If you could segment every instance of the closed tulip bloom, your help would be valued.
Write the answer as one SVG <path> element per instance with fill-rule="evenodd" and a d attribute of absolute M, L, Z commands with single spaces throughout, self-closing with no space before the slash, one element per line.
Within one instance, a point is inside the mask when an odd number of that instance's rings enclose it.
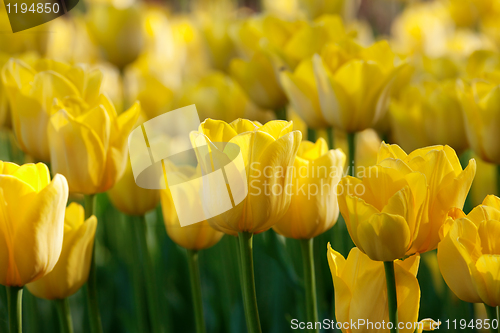
<path fill-rule="evenodd" d="M 160 200 L 160 194 L 158 190 L 146 189 L 140 187 L 136 184 L 132 170 L 131 164 L 127 160 L 127 166 L 123 175 L 107 193 L 112 203 L 117 209 L 126 214 L 140 216 L 145 214 L 156 207 Z"/>
<path fill-rule="evenodd" d="M 362 326 L 350 327 L 351 320 L 356 322 L 361 319 L 374 323 L 389 323 L 389 316 L 386 277 L 383 263 L 372 260 L 357 248 L 352 248 L 346 260 L 342 255 L 331 248 L 328 243 L 327 255 L 335 290 L 335 309 L 336 321 L 343 324 L 342 332 L 346 333 L 357 332 L 362 333 L 389 332 L 389 330 L 366 325 Z M 416 255 L 402 261 L 398 259 L 395 263 L 395 273 L 398 313 L 398 319 L 400 323 L 414 323 L 418 321 L 418 315 L 420 299 L 420 289 L 416 275 L 419 267 L 420 257 Z M 414 327 L 399 329 L 399 332 L 413 333 Z"/>
<path fill-rule="evenodd" d="M 53 270 L 60 256 L 63 243 L 64 225 L 64 212 L 68 197 L 68 185 L 63 175 L 57 175 L 51 180 L 48 168 L 43 164 L 27 164 L 20 166 L 12 163 L 0 161 L 0 221 L 2 227 L 0 232 L 4 241 L 0 242 L 0 284 L 7 286 L 16 286 L 21 287 L 46 275 Z"/>
<path fill-rule="evenodd" d="M 8 96 L 10 104 L 14 131 L 18 142 L 24 151 L 38 160 L 49 161 L 50 157 L 50 151 L 47 134 L 47 127 L 51 116 L 57 111 L 54 107 L 54 100 L 64 101 L 80 107 L 86 104 L 95 104 L 99 96 L 102 75 L 98 70 L 92 71 L 82 65 L 72 66 L 65 63 L 48 60 L 38 60 L 33 67 L 20 60 L 11 59 L 2 69 L 2 80 Z"/>
<path fill-rule="evenodd" d="M 97 225 L 97 220 L 95 216 L 92 216 L 86 220 L 84 218 L 85 213 L 83 207 L 76 203 L 71 203 L 66 209 L 64 225 L 64 236 L 62 249 L 60 258 L 52 271 L 40 279 L 28 284 L 27 287 L 31 293 L 37 297 L 50 300 L 55 299 L 63 299 L 72 295 L 78 291 L 86 282 L 88 278 L 95 233 Z"/>
<path fill-rule="evenodd" d="M 192 138 L 200 138 L 209 143 L 222 142 L 236 145 L 240 148 L 245 167 L 248 186 L 248 194 L 241 202 L 231 209 L 215 217 L 208 220 L 211 226 L 218 230 L 235 236 L 240 232 L 260 233 L 269 229 L 285 214 L 290 204 L 291 196 L 286 189 L 292 184 L 292 175 L 288 169 L 292 166 L 301 141 L 302 133 L 293 130 L 293 123 L 284 121 L 270 121 L 264 125 L 244 119 L 238 119 L 229 124 L 222 121 L 208 119 L 200 125 L 198 132 L 192 132 Z"/>
<path fill-rule="evenodd" d="M 289 209 L 273 228 L 277 232 L 285 237 L 297 239 L 311 239 L 330 229 L 337 221 L 339 212 L 336 189 L 342 175 L 343 168 L 346 158 L 345 154 L 340 150 L 328 150 L 328 146 L 325 140 L 321 138 L 315 143 L 306 140 L 301 142 L 294 164 L 291 191 L 292 198 Z"/>
<path fill-rule="evenodd" d="M 61 101 L 54 105 L 58 111 L 51 117 L 48 132 L 52 165 L 53 171 L 65 175 L 68 180 L 70 192 L 86 194 L 92 194 L 104 192 L 111 188 L 122 175 L 125 170 L 127 159 L 127 139 L 140 113 L 139 103 L 134 104 L 131 108 L 118 116 L 112 102 L 104 95 L 100 95 L 96 103 L 92 105 L 82 105 L 74 101 Z"/>
<path fill-rule="evenodd" d="M 475 80 L 470 83 L 460 82 L 458 88 L 458 93 L 462 107 L 466 132 L 471 147 L 478 156 L 485 161 L 496 164 L 500 164 L 500 151 L 498 143 L 500 142 L 500 114 L 498 106 L 500 102 L 500 85 L 492 82 Z"/>
<path fill-rule="evenodd" d="M 450 146 L 460 153 L 467 149 L 468 145 L 467 138 L 463 134 L 465 130 L 461 107 L 456 91 L 455 81 L 428 81 L 418 85 L 409 86 L 402 91 L 400 98 L 391 100 L 390 113 L 395 141 L 407 150 L 413 150 L 425 146 L 441 144 Z"/>
<path fill-rule="evenodd" d="M 321 111 L 321 109 L 317 85 L 314 75 L 313 63 L 311 59 L 308 59 L 301 62 L 294 72 L 286 71 L 282 71 L 280 74 L 280 80 L 286 94 L 290 101 L 291 105 L 297 114 L 302 118 L 309 128 L 313 128 L 317 129 L 329 127 L 330 126 Z"/>
<path fill-rule="evenodd" d="M 218 243 L 224 234 L 212 228 L 207 221 L 203 221 L 193 224 L 185 226 L 181 226 L 179 220 L 171 193 L 168 187 L 161 191 L 161 202 L 164 222 L 168 236 L 177 244 L 182 247 L 191 250 L 201 250 L 209 248 Z M 197 183 L 183 183 L 185 184 L 182 188 L 182 194 L 186 201 L 186 205 L 182 209 L 199 209 L 191 204 L 190 198 L 197 196 L 200 189 L 193 186 Z M 196 170 L 192 168 L 187 168 L 176 175 L 187 182 L 191 179 L 201 177 L 200 169 Z"/>
<path fill-rule="evenodd" d="M 201 78 L 195 85 L 186 87 L 178 103 L 181 106 L 196 104 L 200 119 L 214 118 L 229 122 L 242 117 L 247 117 L 253 119 L 266 118 L 266 114 L 263 110 L 259 109 L 252 103 L 238 84 L 231 77 L 219 72 L 215 72 Z"/>
<path fill-rule="evenodd" d="M 500 242 L 498 236 L 500 232 L 500 198 L 490 195 L 485 198 L 482 204 L 473 209 L 467 216 L 461 212 L 449 217 L 443 232 L 444 236 L 438 247 L 438 260 L 440 269 L 446 283 L 459 299 L 473 303 L 483 303 L 495 307 L 500 305 L 500 296 L 499 292 L 500 280 Z"/>
<path fill-rule="evenodd" d="M 399 71 L 405 66 L 395 55 L 391 50 L 387 41 L 380 41 L 366 48 L 362 47 L 351 42 L 340 47 L 333 45 L 325 49 L 322 54 L 313 56 L 314 74 L 318 89 L 321 112 L 328 123 L 337 128 L 347 132 L 357 132 L 374 126 L 379 120 L 383 118 L 387 110 L 393 83 Z"/>
<path fill-rule="evenodd" d="M 448 146 L 435 146 L 419 149 L 408 155 L 397 145 L 387 145 L 383 143 L 379 151 L 377 165 L 368 169 L 362 179 L 346 177 L 341 181 L 338 189 L 340 210 L 345 219 L 351 237 L 356 245 L 373 260 L 384 261 L 391 261 L 435 249 L 439 241 L 439 230 L 444 223 L 449 210 L 453 208 L 462 208 L 475 174 L 476 165 L 473 159 L 463 171 L 456 153 Z"/>
<path fill-rule="evenodd" d="M 281 108 L 286 105 L 287 99 L 276 77 L 276 71 L 270 59 L 263 52 L 258 52 L 248 61 L 237 59 L 233 59 L 230 64 L 230 71 L 232 76 L 240 85 L 256 105 L 262 108 L 275 110 Z"/>
<path fill-rule="evenodd" d="M 123 68 L 134 61 L 139 55 L 142 49 L 144 41 L 141 8 L 139 4 L 125 5 L 119 7 L 109 3 L 96 3 L 89 6 L 87 17 L 87 24 L 91 37 L 99 47 L 103 54 L 106 60 L 112 63 L 119 68 Z"/>

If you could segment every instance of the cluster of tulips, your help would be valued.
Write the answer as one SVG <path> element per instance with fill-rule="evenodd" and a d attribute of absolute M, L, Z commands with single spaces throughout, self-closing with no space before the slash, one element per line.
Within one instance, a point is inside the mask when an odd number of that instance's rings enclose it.
<path fill-rule="evenodd" d="M 239 7 L 235 1 L 187 1 L 166 7 L 150 2 L 89 0 L 61 18 L 19 34 L 1 33 L 10 26 L 4 4 L 0 4 L 0 284 L 6 287 L 0 302 L 8 311 L 9 332 L 23 332 L 23 289 L 56 305 L 60 332 L 84 331 L 74 326 L 69 297 L 79 293 L 87 308 L 78 315 L 91 333 L 114 331 L 102 323 L 102 257 L 117 255 L 100 250 L 105 226 L 124 218 L 134 231 L 118 236 L 131 240 L 128 261 L 133 262 L 134 332 L 173 332 L 175 325 L 165 320 L 157 259 L 151 239 L 164 230 L 173 242 L 185 249 L 192 298 L 189 312 L 198 333 L 206 332 L 207 309 L 203 294 L 214 286 L 202 283 L 199 254 L 228 238 L 224 252 L 237 255 L 244 316 L 248 333 L 261 332 L 258 295 L 273 294 L 274 288 L 256 289 L 254 272 L 261 270 L 258 255 L 254 263 L 254 235 L 265 236 L 279 270 L 291 280 L 299 302 L 294 319 L 303 316 L 301 328 L 315 333 L 325 328 L 317 284 L 333 286 L 334 297 L 325 301 L 336 332 L 420 332 L 439 328 L 445 318 L 421 318 L 420 257 L 437 286 L 443 277 L 453 299 L 485 305 L 471 308 L 472 330 L 485 328 L 498 333 L 500 297 L 500 197 L 500 154 L 500 1 L 481 0 L 439 0 L 420 2 L 381 0 L 375 5 L 396 10 L 390 30 L 359 19 L 371 1 L 351 0 L 307 0 L 250 2 L 250 7 Z M 248 195 L 232 208 L 196 224 L 181 226 L 178 209 L 170 189 L 154 190 L 138 187 L 128 152 L 129 133 L 149 119 L 195 103 L 202 124 L 190 135 L 202 137 L 208 142 L 238 145 L 245 165 Z M 182 189 L 183 209 L 197 210 L 194 200 L 204 189 L 188 185 Z M 180 181 L 188 182 L 202 175 L 200 167 L 184 166 L 176 171 Z M 159 205 L 165 228 L 152 230 L 145 216 L 155 215 Z M 286 320 L 286 330 L 294 327 L 289 313 L 276 313 L 267 327 Z M 108 200 L 119 212 L 110 215 L 97 211 L 103 200 Z M 210 188 L 210 197 L 219 198 L 231 185 Z M 391 325 L 357 327 L 351 323 L 361 320 Z M 296 275 L 291 261 L 302 263 L 302 272 Z M 461 318 L 448 317 L 451 330 Z M 331 277 L 320 269 L 328 263 Z"/>

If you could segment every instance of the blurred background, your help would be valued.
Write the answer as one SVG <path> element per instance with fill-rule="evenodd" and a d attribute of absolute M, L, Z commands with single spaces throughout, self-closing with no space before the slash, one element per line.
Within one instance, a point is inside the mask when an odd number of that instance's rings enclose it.
<path fill-rule="evenodd" d="M 242 117 L 263 122 L 279 117 L 289 103 L 278 81 L 279 71 L 294 71 L 303 60 L 323 51 L 325 46 L 346 38 L 364 47 L 386 38 L 395 56 L 411 64 L 395 86 L 387 115 L 375 128 L 364 131 L 357 136 L 357 165 L 373 165 L 381 141 L 396 143 L 408 152 L 420 147 L 436 144 L 450 144 L 465 161 L 477 157 L 478 171 L 464 211 L 481 203 L 486 194 L 499 194 L 496 189 L 497 169 L 472 153 L 464 133 L 462 116 L 454 85 L 457 78 L 499 75 L 500 59 L 497 51 L 500 44 L 500 0 L 445 0 L 423 1 L 386 0 L 291 0 L 189 1 L 81 0 L 70 13 L 38 27 L 12 34 L 4 4 L 0 2 L 0 67 L 12 56 L 31 64 L 41 57 L 73 63 L 85 63 L 104 72 L 102 89 L 113 101 L 119 113 L 138 99 L 143 107 L 141 122 L 182 106 L 196 104 L 201 120 L 209 117 L 229 121 Z M 105 193 L 98 196 L 97 206 L 98 228 L 96 242 L 97 274 L 102 319 L 105 332 L 139 332 L 136 317 L 146 310 L 145 301 L 133 294 L 134 279 L 140 279 L 140 264 L 134 260 L 134 219 L 118 211 Z M 291 318 L 305 320 L 300 247 L 296 240 L 286 239 L 270 230 L 254 237 L 255 279 L 263 332 L 289 332 Z M 244 332 L 246 328 L 239 279 L 235 237 L 226 235 L 215 246 L 200 252 L 201 276 L 207 332 Z M 185 249 L 177 245 L 167 236 L 160 206 L 146 215 L 148 227 L 148 245 L 153 253 L 161 303 L 161 315 L 168 324 L 168 332 L 195 332 Z M 484 309 L 458 300 L 445 284 L 439 272 L 435 251 L 423 255 L 418 277 L 422 293 L 419 319 L 469 319 L 485 317 Z M 326 244 L 334 238 L 334 228 L 315 240 L 316 272 L 320 320 L 326 318 L 334 319 L 333 285 L 326 258 Z M 37 299 L 24 290 L 24 332 L 59 332 L 55 307 L 48 301 Z M 0 159 L 23 163 L 34 160 L 19 149 L 12 132 L 7 100 L 0 81 Z M 75 332 L 89 332 L 84 295 L 82 290 L 70 298 Z M 304 119 L 292 106 L 288 106 L 286 116 L 307 137 L 308 127 L 316 129 L 319 136 L 327 138 L 329 133 Z M 268 78 L 267 96 L 247 83 L 253 72 Z M 345 133 L 334 130 L 334 145 L 348 151 Z M 7 332 L 7 313 L 5 304 L 0 304 L 0 332 Z M 258 63 L 257 69 L 237 65 Z M 71 201 L 81 201 L 82 197 L 74 196 Z"/>

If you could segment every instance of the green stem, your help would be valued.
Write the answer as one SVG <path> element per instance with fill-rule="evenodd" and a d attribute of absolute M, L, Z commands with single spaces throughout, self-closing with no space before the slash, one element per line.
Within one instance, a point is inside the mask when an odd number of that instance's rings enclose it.
<path fill-rule="evenodd" d="M 72 321 L 71 312 L 68 300 L 66 297 L 65 299 L 61 299 L 55 300 L 56 305 L 57 309 L 60 328 L 61 333 L 73 333 L 73 326 Z"/>
<path fill-rule="evenodd" d="M 306 294 L 306 305 L 307 321 L 313 323 L 314 327 L 316 326 L 315 323 L 318 322 L 318 317 L 317 300 L 316 289 L 315 270 L 314 266 L 313 245 L 313 238 L 300 240 L 303 264 L 304 278 L 304 282 Z M 310 332 L 314 332 L 319 333 L 319 329 L 311 329 Z"/>
<path fill-rule="evenodd" d="M 398 315 L 397 298 L 396 285 L 394 265 L 394 261 L 385 261 L 384 264 L 386 278 L 387 288 L 388 303 L 389 315 L 389 320 L 393 323 L 393 328 L 389 331 L 392 333 L 399 333 L 398 326 Z"/>
<path fill-rule="evenodd" d="M 279 120 L 287 120 L 287 110 L 286 106 L 284 106 L 275 110 L 276 119 Z"/>
<path fill-rule="evenodd" d="M 315 129 L 309 128 L 307 130 L 307 140 L 312 142 L 316 142 L 317 137 L 317 133 Z"/>
<path fill-rule="evenodd" d="M 335 149 L 335 144 L 334 129 L 335 128 L 331 127 L 327 129 L 328 143 L 329 149 Z"/>
<path fill-rule="evenodd" d="M 130 272 L 134 289 L 133 293 L 134 295 L 134 304 L 137 321 L 136 323 L 138 332 L 144 332 L 148 331 L 148 320 L 146 316 L 146 305 L 144 299 L 144 281 L 142 272 L 140 250 L 138 241 L 136 236 L 135 227 L 136 222 L 133 217 L 127 215 L 128 238 L 131 245 L 129 251 L 132 259 L 130 263 Z"/>
<path fill-rule="evenodd" d="M 144 279 L 146 285 L 146 289 L 148 306 L 150 323 L 152 328 L 152 332 L 157 333 L 163 332 L 162 323 L 160 318 L 158 292 L 154 267 L 152 257 L 148 247 L 147 236 L 147 226 L 145 217 L 143 214 L 135 224 L 137 228 L 136 233 L 138 238 L 139 246 L 142 256 Z"/>
<path fill-rule="evenodd" d="M 198 251 L 188 249 L 187 252 L 188 261 L 190 276 L 190 280 L 192 295 L 193 302 L 195 315 L 196 331 L 198 333 L 206 333 L 204 318 L 203 309 L 202 295 L 200 273 L 198 261 Z"/>
<path fill-rule="evenodd" d="M 22 333 L 22 295 L 23 287 L 11 286 L 6 286 L 7 294 L 8 307 L 9 323 L 9 333 Z"/>
<path fill-rule="evenodd" d="M 248 232 L 239 232 L 238 236 L 240 248 L 240 272 L 243 295 L 244 306 L 248 333 L 261 333 L 261 329 L 257 303 L 254 276 L 252 245 L 253 234 Z"/>
<path fill-rule="evenodd" d="M 353 133 L 347 133 L 348 151 L 349 157 L 348 155 L 349 161 L 348 165 L 349 175 L 353 177 L 356 177 L 355 168 L 355 161 L 356 149 L 355 140 L 356 132 L 351 132 Z"/>
<path fill-rule="evenodd" d="M 95 255 L 95 241 L 94 243 L 94 247 L 92 252 L 92 256 L 90 266 L 89 275 L 87 283 L 87 303 L 88 307 L 90 324 L 91 328 L 91 332 L 96 333 L 103 333 L 99 309 L 97 290 L 96 268 Z M 94 194 L 90 195 L 85 195 L 85 219 L 87 219 L 94 214 L 96 196 Z"/>
<path fill-rule="evenodd" d="M 497 330 L 493 328 L 493 322 L 494 320 L 498 320 L 497 315 L 497 307 L 490 306 L 486 304 L 484 304 L 487 314 L 487 315 L 490 320 L 490 331 L 491 333 L 495 333 L 500 331 L 500 325 Z"/>

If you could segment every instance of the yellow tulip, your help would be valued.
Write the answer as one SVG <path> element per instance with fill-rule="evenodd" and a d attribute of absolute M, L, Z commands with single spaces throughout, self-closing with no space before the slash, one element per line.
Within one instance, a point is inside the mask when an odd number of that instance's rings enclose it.
<path fill-rule="evenodd" d="M 64 212 L 68 197 L 68 187 L 66 179 L 61 175 L 57 175 L 51 180 L 48 168 L 43 164 L 27 164 L 20 166 L 12 163 L 0 161 L 0 218 L 2 239 L 0 253 L 0 284 L 7 286 L 23 286 L 48 274 L 55 266 L 59 258 L 63 244 L 64 224 Z"/>
<path fill-rule="evenodd" d="M 127 65 L 135 60 L 139 55 L 143 46 L 143 39 L 141 5 L 137 4 L 119 6 L 109 3 L 95 3 L 88 6 L 87 19 L 87 26 L 93 41 L 98 45 L 106 60 L 112 63 L 119 68 L 123 68 Z"/>
<path fill-rule="evenodd" d="M 241 202 L 231 209 L 215 217 L 208 220 L 209 224 L 216 229 L 235 236 L 240 232 L 258 233 L 268 230 L 285 214 L 290 204 L 291 198 L 289 191 L 292 181 L 291 173 L 287 171 L 293 164 L 302 137 L 300 131 L 293 131 L 293 123 L 284 121 L 271 121 L 263 125 L 243 119 L 238 119 L 229 124 L 222 121 L 207 119 L 201 125 L 198 131 L 192 133 L 193 140 L 201 139 L 209 143 L 225 142 L 240 147 L 245 167 L 248 186 L 248 194 Z"/>
<path fill-rule="evenodd" d="M 468 140 L 473 151 L 484 160 L 491 163 L 500 164 L 500 151 L 498 143 L 500 142 L 500 114 L 498 107 L 500 100 L 500 85 L 485 81 L 474 80 L 470 84 L 463 81 L 459 82 L 458 94 L 461 102 L 464 118 L 464 123 Z"/>
<path fill-rule="evenodd" d="M 158 190 L 145 189 L 140 187 L 136 184 L 130 162 L 127 161 L 127 166 L 123 175 L 107 193 L 110 200 L 115 207 L 122 212 L 129 215 L 143 215 L 157 206 L 160 200 L 160 194 Z"/>
<path fill-rule="evenodd" d="M 345 220 L 352 239 L 356 245 L 373 260 L 384 261 L 391 261 L 415 254 L 433 250 L 439 242 L 439 230 L 445 221 L 448 211 L 453 208 L 462 208 L 476 171 L 476 163 L 472 159 L 466 169 L 462 170 L 459 160 L 452 148 L 448 146 L 435 146 L 418 149 L 408 155 L 397 145 L 387 145 L 383 143 L 379 151 L 377 165 L 365 170 L 362 179 L 347 176 L 343 178 L 338 189 L 340 210 Z"/>
<path fill-rule="evenodd" d="M 253 16 L 240 22 L 236 22 L 231 29 L 230 33 L 233 41 L 236 45 L 238 52 L 247 58 L 251 58 L 255 52 L 271 50 L 275 51 L 280 54 L 287 43 L 294 35 L 294 34 L 308 23 L 304 21 L 294 20 L 288 20 L 282 19 L 280 15 L 276 15 L 264 14 L 266 15 Z M 285 61 L 285 59 L 280 60 Z"/>
<path fill-rule="evenodd" d="M 267 109 L 276 110 L 283 107 L 287 104 L 287 100 L 279 83 L 276 76 L 276 71 L 270 59 L 263 52 L 256 52 L 249 62 L 241 59 L 233 59 L 230 64 L 230 71 L 232 76 L 241 86 L 256 105 L 262 108 Z"/>
<path fill-rule="evenodd" d="M 266 112 L 257 108 L 247 97 L 239 85 L 228 76 L 219 72 L 215 72 L 201 78 L 195 85 L 185 87 L 184 91 L 178 103 L 180 107 L 196 104 L 197 110 L 201 120 L 212 118 L 218 119 L 229 122 L 242 117 L 246 117 L 259 120 L 267 118 Z"/>
<path fill-rule="evenodd" d="M 322 16 L 298 29 L 288 41 L 282 50 L 273 49 L 275 52 L 283 58 L 290 68 L 294 68 L 302 61 L 312 56 L 316 53 L 320 53 L 326 44 L 338 42 L 346 38 L 346 33 L 344 25 L 341 18 L 335 15 L 322 15 Z"/>
<path fill-rule="evenodd" d="M 203 221 L 193 224 L 185 226 L 181 226 L 179 220 L 173 200 L 172 195 L 168 187 L 161 191 L 161 202 L 164 222 L 168 236 L 177 244 L 184 248 L 197 251 L 208 248 L 214 245 L 221 239 L 224 234 L 212 228 L 207 221 Z M 199 209 L 196 207 L 188 205 L 192 202 L 188 199 L 195 197 L 200 189 L 193 186 L 182 186 L 182 192 L 187 204 L 182 208 L 189 209 Z M 187 168 L 180 173 L 176 176 L 185 181 L 202 176 L 200 170 L 194 170 L 191 168 Z"/>
<path fill-rule="evenodd" d="M 47 127 L 51 116 L 58 110 L 54 105 L 54 100 L 62 101 L 73 104 L 77 107 L 96 104 L 99 96 L 102 74 L 98 71 L 92 71 L 83 66 L 71 66 L 64 63 L 43 59 L 35 62 L 33 68 L 21 60 L 11 59 L 2 69 L 2 80 L 8 96 L 10 104 L 13 126 L 16 137 L 22 149 L 36 159 L 49 162 L 50 156 L 50 149 L 47 134 Z"/>
<path fill-rule="evenodd" d="M 346 156 L 341 150 L 329 150 L 326 141 L 321 138 L 315 143 L 308 141 L 302 141 L 294 162 L 291 195 L 291 201 L 289 209 L 273 228 L 277 232 L 286 237 L 297 239 L 311 239 L 330 229 L 336 223 L 339 213 L 336 190 L 338 183 L 341 179 Z"/>
<path fill-rule="evenodd" d="M 202 25 L 201 31 L 206 43 L 206 50 L 212 67 L 218 70 L 225 71 L 227 68 L 231 59 L 236 55 L 236 49 L 229 33 L 229 28 L 231 25 L 231 20 L 224 18 L 213 19 L 213 17 L 208 17 Z M 216 15 L 225 15 L 220 13 L 219 13 Z"/>
<path fill-rule="evenodd" d="M 52 170 L 67 176 L 70 191 L 85 194 L 92 194 L 104 192 L 111 188 L 120 178 L 125 170 L 127 161 L 127 139 L 140 113 L 139 103 L 134 104 L 130 109 L 118 116 L 113 105 L 105 95 L 100 95 L 95 104 L 91 105 L 82 105 L 74 101 L 60 101 L 53 106 L 58 110 L 50 119 L 48 130 Z"/>
<path fill-rule="evenodd" d="M 499 236 L 500 230 L 500 198 L 491 195 L 486 197 L 481 205 L 475 208 L 466 216 L 462 213 L 448 218 L 446 226 L 448 230 L 443 232 L 444 236 L 438 247 L 438 261 L 441 272 L 447 284 L 457 297 L 464 301 L 474 303 L 483 303 L 494 307 L 500 305 L 500 295 L 498 291 L 500 284 L 500 263 L 498 254 L 500 246 Z"/>
<path fill-rule="evenodd" d="M 28 284 L 27 287 L 31 293 L 37 297 L 50 300 L 57 299 L 63 299 L 72 295 L 78 291 L 88 279 L 95 233 L 97 225 L 97 220 L 95 216 L 92 216 L 86 220 L 84 218 L 85 213 L 83 207 L 76 203 L 71 203 L 66 209 L 64 225 L 64 236 L 61 255 L 54 268 L 51 272 L 40 279 Z"/>
<path fill-rule="evenodd" d="M 470 79 L 481 78 L 481 79 L 490 80 L 497 83 L 500 83 L 500 56 L 498 52 L 487 50 L 480 50 L 471 54 L 467 62 L 466 70 L 467 74 Z"/>
<path fill-rule="evenodd" d="M 309 128 L 318 129 L 330 127 L 321 111 L 320 103 L 316 81 L 314 75 L 313 63 L 311 59 L 308 59 L 301 62 L 294 72 L 284 71 L 280 72 L 280 81 L 294 111 L 302 118 Z"/>
<path fill-rule="evenodd" d="M 387 41 L 380 41 L 366 48 L 361 47 L 352 42 L 346 42 L 341 45 L 332 45 L 324 49 L 321 56 L 317 55 L 313 56 L 313 64 L 315 80 L 319 97 L 321 112 L 324 118 L 330 125 L 347 132 L 357 132 L 374 126 L 386 114 L 393 83 L 398 73 L 405 65 L 400 62 L 391 50 Z"/>
<path fill-rule="evenodd" d="M 460 103 L 456 91 L 455 81 L 431 81 L 423 82 L 422 84 L 409 86 L 402 91 L 400 98 L 391 100 L 390 111 L 394 140 L 406 150 L 413 150 L 421 147 L 433 145 L 449 145 L 460 153 L 467 149 L 468 145 L 466 138 L 463 134 L 465 130 Z"/>
<path fill-rule="evenodd" d="M 352 248 L 346 260 L 342 255 L 331 248 L 328 243 L 327 255 L 335 290 L 335 307 L 336 321 L 343 324 L 342 332 L 346 333 L 355 332 L 365 333 L 382 332 L 388 332 L 387 325 L 389 321 L 386 278 L 383 263 L 372 260 L 357 248 Z M 417 254 L 403 261 L 399 260 L 395 262 L 395 274 L 399 323 L 417 323 L 420 299 L 420 288 L 416 276 L 420 260 Z M 366 321 L 363 326 L 350 327 L 351 321 L 358 322 L 362 319 Z M 416 327 L 408 328 L 399 329 L 399 332 L 414 332 Z M 378 329 L 373 325 L 383 323 L 384 320 L 386 324 L 385 329 Z"/>

